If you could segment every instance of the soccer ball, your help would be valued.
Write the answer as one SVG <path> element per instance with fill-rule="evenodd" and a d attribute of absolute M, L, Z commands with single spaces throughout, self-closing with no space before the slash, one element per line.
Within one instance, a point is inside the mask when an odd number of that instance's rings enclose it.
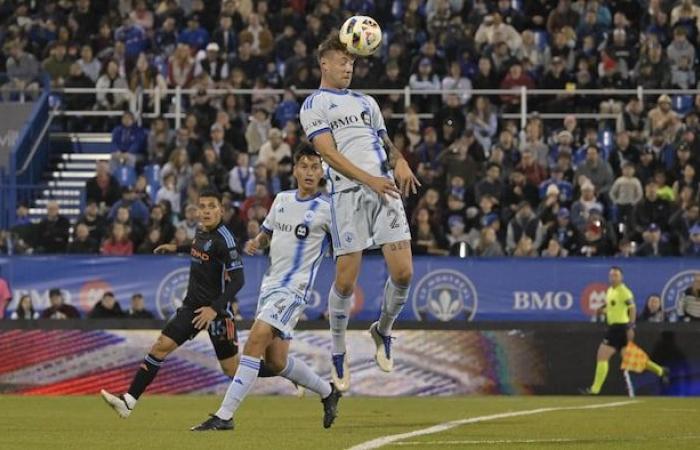
<path fill-rule="evenodd" d="M 381 44 L 382 38 L 382 32 L 380 27 L 376 21 L 372 18 L 367 16 L 353 16 L 345 21 L 340 30 L 339 36 L 340 40 L 346 47 L 350 53 L 360 56 L 368 56 L 377 51 Z"/>

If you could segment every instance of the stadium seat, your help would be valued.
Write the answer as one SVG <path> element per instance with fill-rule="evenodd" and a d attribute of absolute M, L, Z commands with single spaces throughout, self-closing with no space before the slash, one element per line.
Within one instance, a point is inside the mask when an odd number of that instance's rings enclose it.
<path fill-rule="evenodd" d="M 124 164 L 116 167 L 112 174 L 117 180 L 122 187 L 126 187 L 131 186 L 135 183 L 136 179 L 136 173 L 134 168 L 128 165 Z"/>
<path fill-rule="evenodd" d="M 694 104 L 694 99 L 692 95 L 676 95 L 672 97 L 672 107 L 675 112 L 682 116 L 684 116 L 690 112 L 693 108 Z"/>

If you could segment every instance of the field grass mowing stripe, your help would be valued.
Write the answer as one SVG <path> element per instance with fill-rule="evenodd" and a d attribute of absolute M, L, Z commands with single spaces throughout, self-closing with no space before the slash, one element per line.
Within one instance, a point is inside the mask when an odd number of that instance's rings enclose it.
<path fill-rule="evenodd" d="M 378 448 L 389 444 L 419 436 L 442 432 L 459 426 L 476 423 L 507 418 L 532 415 L 555 411 L 576 410 L 607 408 L 622 406 L 638 403 L 635 399 L 634 401 L 624 401 L 566 407 L 551 407 L 495 414 L 462 419 L 443 423 L 419 430 L 410 432 L 386 436 L 378 438 L 353 446 L 348 450 L 369 450 Z"/>

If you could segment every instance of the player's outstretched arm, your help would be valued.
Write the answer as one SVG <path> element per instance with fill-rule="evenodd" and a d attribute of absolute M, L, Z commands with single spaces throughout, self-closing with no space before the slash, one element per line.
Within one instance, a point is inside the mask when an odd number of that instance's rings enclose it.
<path fill-rule="evenodd" d="M 375 177 L 366 172 L 358 167 L 338 151 L 334 141 L 330 133 L 323 133 L 313 137 L 313 144 L 315 149 L 332 168 L 347 177 L 367 186 L 380 195 L 387 194 L 396 197 L 401 193 L 392 180 L 384 177 Z"/>
<path fill-rule="evenodd" d="M 393 143 L 386 133 L 381 133 L 383 142 L 385 146 L 388 150 L 390 165 L 394 170 L 394 175 L 402 194 L 406 197 L 412 193 L 416 195 L 421 184 L 412 171 L 409 166 L 408 163 L 399 150 Z"/>

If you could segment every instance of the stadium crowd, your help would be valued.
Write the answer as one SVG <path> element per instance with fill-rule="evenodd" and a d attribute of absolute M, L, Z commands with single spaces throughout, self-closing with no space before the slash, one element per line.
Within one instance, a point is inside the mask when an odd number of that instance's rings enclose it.
<path fill-rule="evenodd" d="M 300 99 L 294 89 L 318 87 L 320 75 L 313 53 L 318 44 L 350 14 L 370 14 L 383 26 L 385 43 L 378 56 L 356 60 L 352 88 L 460 89 L 460 94 L 429 95 L 413 92 L 411 106 L 405 109 L 403 95 L 378 95 L 389 133 L 423 183 L 422 192 L 407 201 L 415 254 L 474 256 L 700 256 L 699 162 L 700 96 L 621 96 L 615 89 L 696 89 L 700 7 L 692 0 L 519 0 L 324 0 L 320 1 L 186 0 L 49 0 L 38 2 L 8 0 L 0 3 L 0 40 L 7 58 L 0 58 L 8 89 L 37 90 L 40 73 L 48 73 L 53 87 L 126 88 L 129 94 L 102 93 L 60 96 L 63 107 L 72 110 L 121 110 L 129 107 L 130 97 L 144 89 L 189 88 L 197 92 L 180 105 L 187 114 L 178 130 L 167 119 L 140 120 L 127 110 L 119 120 L 65 120 L 68 130 L 112 131 L 113 154 L 109 163 L 98 163 L 96 176 L 87 182 L 87 207 L 75 225 L 60 215 L 58 203 L 49 203 L 46 218 L 36 225 L 28 219 L 28 205 L 19 205 L 14 229 L 2 233 L 0 250 L 12 246 L 15 253 L 100 253 L 109 256 L 151 252 L 160 243 L 192 240 L 196 224 L 194 200 L 199 189 L 213 185 L 224 193 L 225 218 L 242 241 L 256 235 L 276 193 L 293 187 L 291 153 L 298 145 L 308 145 L 297 124 Z M 473 96 L 476 89 L 517 88 L 521 86 L 564 90 L 604 88 L 609 96 L 542 95 L 529 98 L 529 111 L 570 113 L 562 120 L 546 120 L 534 114 L 523 129 L 517 120 L 505 120 L 501 114 L 520 111 L 520 95 Z M 253 95 L 208 95 L 207 88 L 253 88 Z M 577 120 L 573 113 L 621 114 L 621 120 Z M 173 98 L 162 95 L 162 111 L 174 110 Z M 284 95 L 271 94 L 270 88 L 284 88 Z M 432 120 L 417 114 L 433 112 Z"/>

